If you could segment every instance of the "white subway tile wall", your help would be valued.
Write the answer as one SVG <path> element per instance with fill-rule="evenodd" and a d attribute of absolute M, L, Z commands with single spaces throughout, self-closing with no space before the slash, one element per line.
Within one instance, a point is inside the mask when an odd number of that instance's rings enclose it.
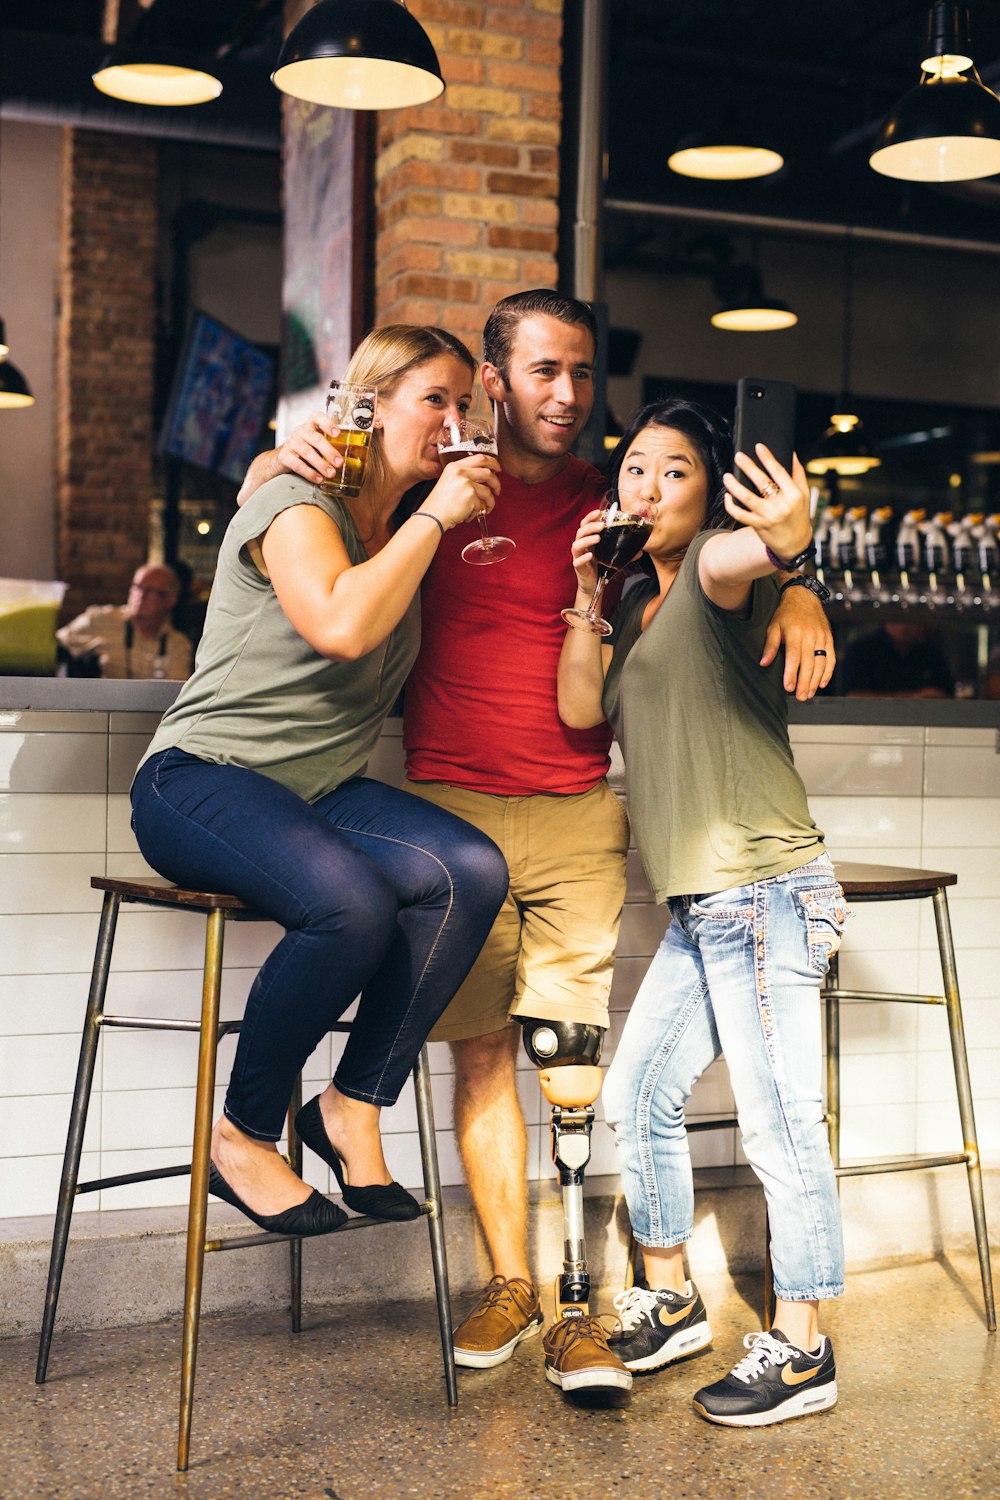
<path fill-rule="evenodd" d="M 158 720 L 134 714 L 5 713 L 0 724 L 0 1217 L 53 1212 L 101 901 L 88 884 L 92 873 L 146 873 L 129 827 L 128 788 L 134 766 Z M 950 898 L 981 1148 L 985 1163 L 1000 1163 L 1000 762 L 992 731 L 800 725 L 791 734 L 815 815 L 836 857 L 954 870 L 960 879 Z M 845 1158 L 960 1146 L 946 1020 L 942 1009 L 849 1001 L 842 1008 L 842 1148 Z M 181 1162 L 190 1149 L 196 1040 L 185 1035 L 109 1032 L 102 1042 L 85 1145 L 84 1178 Z M 190 1018 L 198 1015 L 204 924 L 197 916 L 125 908 L 120 918 L 108 998 L 108 1010 Z M 840 963 L 848 987 L 941 991 L 934 924 L 929 902 L 859 906 L 849 925 Z M 664 932 L 664 912 L 654 905 L 633 851 L 604 1058 L 609 1062 L 637 987 Z M 233 924 L 227 933 L 222 1015 L 238 1017 L 257 967 L 278 936 L 269 924 Z M 413 1187 L 422 1179 L 410 1085 L 383 1118 L 388 1164 L 398 1179 Z M 443 1181 L 460 1184 L 463 1176 L 451 1124 L 452 1079 L 449 1049 L 433 1043 L 430 1054 Z M 519 1090 L 528 1126 L 528 1168 L 531 1178 L 552 1179 L 546 1111 L 529 1059 L 519 1056 Z M 185 1202 L 185 1177 L 82 1197 L 79 1211 Z M 729 1117 L 734 1107 L 724 1062 L 718 1063 L 698 1083 L 688 1107 L 691 1121 Z M 702 1167 L 744 1163 L 737 1132 L 729 1127 L 692 1135 L 692 1159 Z M 305 1067 L 305 1088 L 314 1093 L 329 1079 L 345 1040 L 325 1039 Z M 398 723 L 393 723 L 379 745 L 370 773 L 397 783 L 402 773 Z M 591 1172 L 615 1173 L 614 1143 L 598 1102 Z M 325 1192 L 334 1189 L 328 1169 L 306 1152 L 306 1178 Z M 235 1042 L 229 1038 L 220 1048 L 220 1101 Z M 621 787 L 622 767 L 616 755 L 611 781 Z"/>

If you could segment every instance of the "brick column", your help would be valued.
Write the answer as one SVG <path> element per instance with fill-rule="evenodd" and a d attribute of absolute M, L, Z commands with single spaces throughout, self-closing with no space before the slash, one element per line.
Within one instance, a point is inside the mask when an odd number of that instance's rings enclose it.
<path fill-rule="evenodd" d="M 441 99 L 421 107 L 379 115 L 376 164 L 375 320 L 438 324 L 468 341 L 478 355 L 484 318 L 496 300 L 526 286 L 556 286 L 562 0 L 408 0 L 408 9 L 424 25 L 437 50 L 447 87 Z"/>
<path fill-rule="evenodd" d="M 123 602 L 133 570 L 147 555 L 154 443 L 153 414 L 157 216 L 157 158 L 155 144 L 137 137 L 70 129 L 65 132 L 55 387 L 56 423 L 57 575 L 70 584 L 63 617 L 91 603 Z"/>

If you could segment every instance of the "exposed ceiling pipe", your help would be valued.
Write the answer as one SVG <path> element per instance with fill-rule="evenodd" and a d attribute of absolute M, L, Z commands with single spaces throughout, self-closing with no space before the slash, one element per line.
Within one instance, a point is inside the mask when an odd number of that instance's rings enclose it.
<path fill-rule="evenodd" d="M 1000 243 L 887 229 L 820 221 L 689 207 L 610 198 L 604 202 L 605 212 L 625 217 L 663 219 L 680 222 L 708 224 L 780 235 L 810 236 L 827 239 L 844 239 L 849 232 L 853 240 L 912 247 L 924 250 L 943 250 L 994 257 L 1000 256 Z"/>

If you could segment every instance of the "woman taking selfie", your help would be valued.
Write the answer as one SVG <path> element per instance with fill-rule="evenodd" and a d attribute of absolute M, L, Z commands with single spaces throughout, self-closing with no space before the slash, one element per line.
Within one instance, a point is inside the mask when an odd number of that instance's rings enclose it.
<path fill-rule="evenodd" d="M 359 494 L 334 497 L 290 474 L 263 484 L 232 520 L 224 539 L 194 673 L 162 721 L 133 784 L 133 825 L 144 857 L 168 879 L 189 887 L 232 892 L 286 929 L 251 988 L 222 1116 L 213 1131 L 211 1190 L 266 1229 L 299 1236 L 330 1232 L 344 1222 L 343 1212 L 296 1176 L 276 1148 L 296 1076 L 323 1037 L 360 993 L 359 1008 L 333 1082 L 298 1113 L 297 1134 L 335 1172 L 348 1207 L 387 1220 L 414 1217 L 420 1207 L 386 1169 L 379 1130 L 380 1108 L 394 1103 L 430 1028 L 454 994 L 483 944 L 507 888 L 506 866 L 494 844 L 460 820 L 363 773 L 420 644 L 418 588 L 443 533 L 490 508 L 498 486 L 496 459 L 474 454 L 442 471 L 436 445 L 445 417 L 456 417 L 470 404 L 474 362 L 464 345 L 440 329 L 395 325 L 373 331 L 356 350 L 344 380 L 377 391 L 371 446 Z M 397 508 L 411 486 L 430 481 L 434 486 L 408 520 L 397 521 Z"/>
<path fill-rule="evenodd" d="M 726 1377 L 698 1391 L 693 1402 L 700 1415 L 725 1425 L 760 1426 L 829 1408 L 838 1398 L 832 1346 L 818 1327 L 818 1302 L 843 1291 L 843 1255 L 838 1199 L 821 1103 L 820 985 L 847 918 L 847 907 L 791 757 L 780 665 L 759 667 L 764 635 L 777 598 L 776 569 L 788 569 L 811 542 L 808 491 L 798 460 L 789 473 L 761 443 L 754 458 L 735 455 L 749 483 L 735 476 L 728 430 L 717 414 L 692 402 L 670 400 L 642 408 L 615 450 L 610 467 L 611 494 L 626 511 L 644 501 L 652 506 L 652 528 L 644 548 L 653 573 L 628 586 L 613 618 L 613 646 L 582 629 L 568 630 L 559 669 L 559 713 L 574 728 L 611 720 L 625 756 L 630 817 L 650 885 L 670 911 L 670 926 L 635 998 L 604 1086 L 605 1114 L 614 1129 L 633 1233 L 642 1248 L 646 1283 L 615 1298 L 624 1329 L 608 1341 L 630 1370 L 651 1371 L 704 1349 L 712 1339 L 703 1302 L 685 1273 L 684 1246 L 693 1229 L 693 1189 L 683 1107 L 697 1079 L 721 1053 L 727 1058 L 745 1151 L 766 1192 L 776 1299 L 775 1327 L 746 1337 L 747 1352 Z M 601 527 L 595 512 L 581 526 L 573 548 L 582 611 L 596 589 L 593 550 Z"/>

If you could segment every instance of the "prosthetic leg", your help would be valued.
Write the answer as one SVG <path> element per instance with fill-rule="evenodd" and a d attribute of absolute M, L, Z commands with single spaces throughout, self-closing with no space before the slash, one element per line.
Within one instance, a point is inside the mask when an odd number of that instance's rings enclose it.
<path fill-rule="evenodd" d="M 551 1109 L 551 1154 L 558 1169 L 564 1220 L 564 1264 L 555 1289 L 556 1317 L 589 1315 L 590 1280 L 584 1238 L 583 1189 L 585 1168 L 590 1158 L 594 1103 L 600 1093 L 602 1078 L 598 1065 L 604 1033 L 597 1025 L 516 1017 L 522 1027 L 525 1050 L 539 1070 L 539 1083 Z"/>
<path fill-rule="evenodd" d="M 590 1279 L 585 1247 L 583 1193 L 584 1171 L 590 1157 L 594 1104 L 601 1090 L 601 1073 L 598 1065 L 604 1029 L 589 1023 L 555 1022 L 519 1017 L 526 1051 L 539 1069 L 539 1082 L 551 1109 L 551 1153 L 559 1172 L 564 1224 L 564 1267 L 555 1285 L 555 1320 L 544 1339 L 546 1377 L 568 1394 L 606 1397 L 609 1391 L 629 1391 L 633 1375 L 608 1343 L 608 1332 L 601 1319 L 589 1313 Z"/>

